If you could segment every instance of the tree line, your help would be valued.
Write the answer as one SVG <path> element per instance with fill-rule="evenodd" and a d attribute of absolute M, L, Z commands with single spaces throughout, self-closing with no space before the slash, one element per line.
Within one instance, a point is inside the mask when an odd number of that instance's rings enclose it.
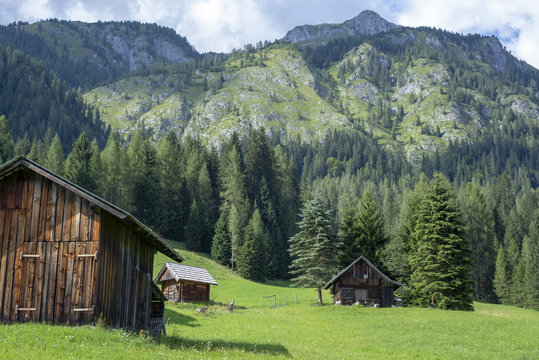
<path fill-rule="evenodd" d="M 398 293 L 407 303 L 434 304 L 447 308 L 467 308 L 447 301 L 439 288 L 428 297 L 420 291 L 433 281 L 419 270 L 426 266 L 423 262 L 437 241 L 455 241 L 450 247 L 462 255 L 450 257 L 452 265 L 461 270 L 461 286 L 466 286 L 475 299 L 538 308 L 539 193 L 527 173 L 514 168 L 515 176 L 509 175 L 510 166 L 498 175 L 486 177 L 476 169 L 461 177 L 435 174 L 452 172 L 443 167 L 412 168 L 403 158 L 386 151 L 360 134 L 329 133 L 324 142 L 310 145 L 269 136 L 264 129 L 252 130 L 249 136 L 242 138 L 235 134 L 218 150 L 205 147 L 199 140 L 184 137 L 182 142 L 173 131 L 156 144 L 140 129 L 126 142 L 113 132 L 103 149 L 83 132 L 73 144 L 71 152 L 65 156 L 58 134 L 48 141 L 48 149 L 33 147 L 26 153 L 29 158 L 129 211 L 167 238 L 184 242 L 187 248 L 208 253 L 218 262 L 237 270 L 241 276 L 253 280 L 298 277 L 294 263 L 299 256 L 294 244 L 301 233 L 305 210 L 320 202 L 328 216 L 327 232 L 329 241 L 314 258 L 320 260 L 322 252 L 332 254 L 324 268 L 334 274 L 362 254 L 377 267 L 403 284 Z M 16 153 L 6 117 L 0 117 L 1 158 L 8 159 Z M 441 221 L 439 233 L 425 225 L 435 223 L 433 217 L 445 216 L 452 221 Z M 445 224 L 449 222 L 454 238 L 439 234 L 449 234 Z M 319 281 L 326 281 L 332 276 L 328 273 Z"/>

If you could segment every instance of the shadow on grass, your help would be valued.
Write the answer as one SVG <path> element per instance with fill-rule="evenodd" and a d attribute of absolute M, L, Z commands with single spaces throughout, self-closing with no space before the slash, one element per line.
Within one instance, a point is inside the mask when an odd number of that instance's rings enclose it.
<path fill-rule="evenodd" d="M 165 320 L 165 321 L 179 325 L 183 326 L 196 327 L 200 326 L 196 318 L 181 313 L 176 311 L 175 310 L 170 308 L 166 308 L 164 316 Z"/>
<path fill-rule="evenodd" d="M 173 350 L 184 348 L 192 349 L 200 351 L 225 350 L 240 350 L 253 353 L 265 353 L 275 355 L 282 355 L 288 357 L 292 357 L 285 347 L 279 344 L 264 344 L 232 341 L 228 341 L 219 339 L 213 340 L 200 340 L 188 339 L 172 335 L 174 336 L 160 336 L 155 338 L 154 341 L 159 344 L 164 345 Z"/>

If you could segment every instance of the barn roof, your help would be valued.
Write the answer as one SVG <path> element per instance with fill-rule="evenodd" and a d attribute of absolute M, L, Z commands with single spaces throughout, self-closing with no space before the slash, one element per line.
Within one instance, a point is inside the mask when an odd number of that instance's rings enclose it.
<path fill-rule="evenodd" d="M 174 278 L 176 282 L 180 280 L 187 280 L 202 283 L 206 283 L 216 285 L 218 284 L 205 268 L 181 264 L 174 263 L 170 262 L 166 262 L 160 271 L 157 275 L 154 281 L 157 283 L 161 283 L 161 278 L 167 269 Z"/>
<path fill-rule="evenodd" d="M 361 260 L 364 260 L 370 268 L 374 270 L 380 277 L 389 283 L 398 286 L 402 286 L 402 284 L 390 279 L 389 277 L 384 274 L 378 269 L 367 259 L 362 255 L 361 255 L 348 266 L 344 269 L 342 270 L 336 275 L 325 285 L 324 289 L 327 289 L 336 281 L 346 272 L 353 266 Z"/>
<path fill-rule="evenodd" d="M 28 169 L 50 180 L 80 196 L 88 201 L 93 205 L 111 214 L 126 224 L 137 230 L 160 252 L 174 260 L 180 262 L 184 260 L 171 246 L 158 235 L 132 215 L 118 207 L 83 188 L 56 174 L 22 155 L 21 155 L 1 165 L 0 165 L 0 180 L 23 168 Z"/>

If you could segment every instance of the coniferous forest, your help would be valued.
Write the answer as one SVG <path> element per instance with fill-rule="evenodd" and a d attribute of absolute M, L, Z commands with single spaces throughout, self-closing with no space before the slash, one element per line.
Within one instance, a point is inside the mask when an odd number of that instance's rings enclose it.
<path fill-rule="evenodd" d="M 11 47 L 0 48 L 0 159 L 4 162 L 20 153 L 126 210 L 166 238 L 184 242 L 189 249 L 209 254 L 214 260 L 237 271 L 242 277 L 253 280 L 290 279 L 298 284 L 319 287 L 362 254 L 387 275 L 403 284 L 397 293 L 406 304 L 431 305 L 447 309 L 471 310 L 472 299 L 539 309 L 539 124 L 499 102 L 491 111 L 497 122 L 474 128 L 473 141 L 451 140 L 413 162 L 379 141 L 365 122 L 380 123 L 395 140 L 395 128 L 404 115 L 394 112 L 381 101 L 362 119 L 352 119 L 353 131 L 338 129 L 329 131 L 316 141 L 307 141 L 253 125 L 243 134 L 234 132 L 216 147 L 196 135 L 188 136 L 177 130 L 158 136 L 142 126 L 127 135 L 102 124 L 100 111 L 85 102 L 75 85 L 90 86 L 118 74 L 111 70 L 98 79 L 75 79 L 83 63 L 69 63 L 69 82 L 54 71 L 51 61 L 43 63 Z M 395 56 L 394 61 L 409 62 L 420 56 L 440 61 L 453 70 L 453 82 L 440 91 L 459 103 L 481 108 L 475 98 L 461 88 L 474 89 L 493 101 L 505 91 L 537 93 L 537 71 L 510 67 L 500 77 L 473 74 L 450 52 L 442 53 L 411 43 L 402 47 L 368 37 L 372 45 Z M 325 46 L 298 49 L 312 68 L 318 66 L 316 82 L 323 97 L 347 114 L 336 94 L 337 82 L 356 70 L 352 64 L 340 68 L 335 77 L 330 76 L 329 66 L 368 38 L 360 37 L 330 41 Z M 224 55 L 208 54 L 178 68 L 192 76 L 199 69 L 221 69 Z M 369 79 L 383 89 L 399 79 L 392 79 L 382 65 L 369 70 Z M 263 66 L 263 55 L 252 61 L 255 48 L 250 46 L 229 56 L 243 56 L 241 66 Z M 218 91 L 224 80 L 221 74 L 204 92 Z M 33 37 L 20 33 L 16 39 L 31 49 Z M 456 42 L 463 41 L 458 35 L 431 30 Z M 423 125 L 422 132 L 441 136 L 440 130 Z M 307 233 L 317 233 L 319 242 L 307 243 Z M 466 38 L 470 47 L 478 45 L 480 36 Z M 321 282 L 306 281 L 313 277 L 323 278 Z M 49 48 L 44 47 L 35 53 L 46 54 Z M 263 46 L 290 46 L 277 43 Z M 308 267 L 315 275 L 304 274 Z"/>

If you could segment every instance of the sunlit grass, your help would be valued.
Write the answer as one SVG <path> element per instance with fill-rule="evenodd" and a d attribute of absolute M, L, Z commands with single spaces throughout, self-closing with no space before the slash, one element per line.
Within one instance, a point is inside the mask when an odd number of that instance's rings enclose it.
<path fill-rule="evenodd" d="M 172 243 L 185 259 L 186 264 L 206 267 L 220 285 L 211 288 L 211 302 L 206 304 L 184 304 L 166 303 L 167 336 L 152 338 L 144 333 L 109 330 L 99 326 L 68 327 L 39 324 L 0 325 L 0 359 L 224 359 L 262 359 L 269 358 L 327 359 L 539 359 L 539 312 L 507 306 L 474 303 L 475 312 L 462 312 L 417 308 L 388 308 L 382 309 L 327 305 L 316 306 L 316 290 L 290 288 L 287 281 L 277 281 L 264 284 L 245 280 L 229 269 L 216 264 L 207 256 L 187 251 L 178 243 Z M 264 299 L 264 304 L 260 307 L 260 295 L 277 295 L 277 305 L 284 305 L 284 295 L 288 296 L 289 305 L 273 307 L 273 299 Z M 159 254 L 155 262 L 154 275 L 167 259 Z M 237 307 L 230 313 L 226 306 L 233 298 Z M 202 306 L 209 308 L 205 313 L 195 311 Z M 326 292 L 325 300 L 328 305 L 331 298 Z M 298 294 L 298 304 L 294 300 L 294 294 Z"/>

